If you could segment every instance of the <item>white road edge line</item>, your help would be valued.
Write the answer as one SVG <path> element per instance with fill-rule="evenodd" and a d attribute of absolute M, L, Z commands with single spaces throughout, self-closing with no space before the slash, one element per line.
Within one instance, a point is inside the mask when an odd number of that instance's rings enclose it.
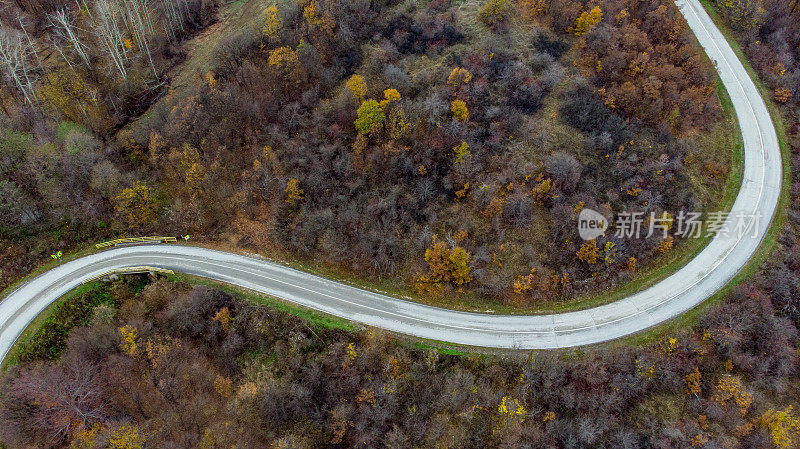
<path fill-rule="evenodd" d="M 542 349 L 598 343 L 640 331 L 679 315 L 700 303 L 728 283 L 750 259 L 765 236 L 776 211 L 780 190 L 766 189 L 767 175 L 780 186 L 782 179 L 781 157 L 774 126 L 762 129 L 759 116 L 771 122 L 765 103 L 740 61 L 733 63 L 725 57 L 725 53 L 735 54 L 722 36 L 723 48 L 716 42 L 722 35 L 696 0 L 677 0 L 676 4 L 722 76 L 732 77 L 736 85 L 723 81 L 736 110 L 744 145 L 742 184 L 732 209 L 752 210 L 754 214 L 765 209 L 769 217 L 767 225 L 759 229 L 758 240 L 754 246 L 740 246 L 744 239 L 729 240 L 718 235 L 686 266 L 649 288 L 613 303 L 588 309 L 549 315 L 494 315 L 441 309 L 364 290 L 270 262 L 209 249 L 184 246 L 146 245 L 113 249 L 71 261 L 38 276 L 17 288 L 0 303 L 0 353 L 4 357 L 29 323 L 51 303 L 86 279 L 111 270 L 136 265 L 151 265 L 211 278 L 282 298 L 322 312 L 400 333 L 459 344 L 514 349 Z M 701 275 L 687 285 L 682 281 L 692 275 L 687 267 L 696 262 Z M 748 169 L 757 171 L 761 178 L 757 188 L 748 175 Z M 279 291 L 278 285 L 309 293 L 303 297 L 294 296 L 284 288 Z M 757 145 L 747 145 L 753 129 L 758 140 Z M 748 97 L 749 91 L 762 100 L 755 106 Z M 333 303 L 315 301 L 314 295 L 330 299 Z M 713 35 L 704 22 L 710 23 L 718 35 Z M 631 308 L 621 315 L 617 308 L 622 306 Z M 760 164 L 752 159 L 760 151 Z M 205 264 L 216 269 L 198 270 Z M 738 249 L 737 258 L 727 260 Z M 732 213 L 725 222 L 732 225 Z M 720 58 L 726 70 L 719 68 Z M 775 157 L 767 159 L 767 150 Z"/>

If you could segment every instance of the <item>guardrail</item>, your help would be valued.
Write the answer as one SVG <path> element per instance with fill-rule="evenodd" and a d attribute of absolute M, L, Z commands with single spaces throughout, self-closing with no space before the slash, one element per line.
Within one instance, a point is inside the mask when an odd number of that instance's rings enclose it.
<path fill-rule="evenodd" d="M 108 248 L 119 244 L 134 243 L 142 243 L 157 242 L 162 243 L 173 242 L 177 242 L 177 237 L 168 237 L 158 236 L 156 237 L 142 237 L 122 238 L 99 243 L 95 245 L 96 249 Z"/>
<path fill-rule="evenodd" d="M 157 267 L 147 266 L 134 266 L 130 267 L 126 267 L 113 269 L 82 281 L 82 284 L 88 283 L 112 274 L 127 274 L 150 273 L 170 274 L 174 274 L 174 271 Z"/>

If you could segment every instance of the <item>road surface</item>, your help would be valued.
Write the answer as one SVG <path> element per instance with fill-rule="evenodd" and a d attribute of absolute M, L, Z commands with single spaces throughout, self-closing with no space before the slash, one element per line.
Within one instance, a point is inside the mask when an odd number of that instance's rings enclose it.
<path fill-rule="evenodd" d="M 0 355 L 4 356 L 30 321 L 50 304 L 85 280 L 116 268 L 143 265 L 154 266 L 234 284 L 350 320 L 404 334 L 465 345 L 500 348 L 541 349 L 568 347 L 603 342 L 643 330 L 682 314 L 705 300 L 729 282 L 755 252 L 766 233 L 778 205 L 782 177 L 781 157 L 775 130 L 764 101 L 737 57 L 697 0 L 677 0 L 677 4 L 706 52 L 716 63 L 719 74 L 731 98 L 742 131 L 744 144 L 744 167 L 741 188 L 727 220 L 728 229 L 734 230 L 738 216 L 759 216 L 753 225 L 754 232 L 740 238 L 737 232 L 718 235 L 687 265 L 650 288 L 613 303 L 584 310 L 550 315 L 510 316 L 473 313 L 436 308 L 362 290 L 272 263 L 244 256 L 201 248 L 176 245 L 150 245 L 115 248 L 65 263 L 29 281 L 0 302 Z"/>

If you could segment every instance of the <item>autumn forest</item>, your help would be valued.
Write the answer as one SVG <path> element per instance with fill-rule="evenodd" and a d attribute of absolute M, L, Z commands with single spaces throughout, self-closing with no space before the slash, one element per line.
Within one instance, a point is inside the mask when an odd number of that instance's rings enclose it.
<path fill-rule="evenodd" d="M 654 232 L 629 240 L 611 232 L 587 241 L 578 236 L 577 217 L 587 207 L 609 217 L 628 211 L 672 222 L 681 211 L 711 212 L 729 209 L 739 188 L 743 147 L 734 110 L 716 72 L 672 1 L 654 0 L 0 0 L 0 288 L 10 289 L 35 269 L 87 251 L 95 242 L 124 236 L 183 235 L 192 244 L 265 257 L 428 304 L 459 309 L 516 313 L 569 310 L 611 301 L 682 266 L 709 241 Z M 749 66 L 779 127 L 789 185 L 768 255 L 745 278 L 688 315 L 644 333 L 603 345 L 559 351 L 501 351 L 460 347 L 409 338 L 333 318 L 244 290 L 183 275 L 133 275 L 87 283 L 50 307 L 17 344 L 0 373 L 0 448 L 519 448 L 638 447 L 791 448 L 800 444 L 798 329 L 800 325 L 800 184 L 791 179 L 800 165 L 800 4 L 795 0 L 703 0 L 703 4 Z"/>

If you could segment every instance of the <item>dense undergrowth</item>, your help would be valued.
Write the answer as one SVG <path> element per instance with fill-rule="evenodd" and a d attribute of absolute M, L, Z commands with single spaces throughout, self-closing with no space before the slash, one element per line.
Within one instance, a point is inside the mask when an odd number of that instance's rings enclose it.
<path fill-rule="evenodd" d="M 775 311 L 770 297 L 753 284 L 738 288 L 727 300 L 710 308 L 693 329 L 686 329 L 643 347 L 588 348 L 582 350 L 450 355 L 377 330 L 349 331 L 331 328 L 218 289 L 160 280 L 142 287 L 142 277 L 94 286 L 92 290 L 66 301 L 79 303 L 87 296 L 108 295 L 116 306 L 98 305 L 87 326 L 72 329 L 57 360 L 49 361 L 54 351 L 40 352 L 41 358 L 11 367 L 3 377 L 0 398 L 0 439 L 10 447 L 260 447 L 291 448 L 332 447 L 626 447 L 788 447 L 796 438 L 795 398 L 797 365 L 797 325 Z"/>
<path fill-rule="evenodd" d="M 497 304 L 527 309 L 617 287 L 698 250 L 698 244 L 644 230 L 639 240 L 608 234 L 587 245 L 577 235 L 577 214 L 586 207 L 600 211 L 612 221 L 623 210 L 671 220 L 682 211 L 724 211 L 737 180 L 735 123 L 717 98 L 715 73 L 672 3 L 608 0 L 595 5 L 571 0 L 358 2 L 331 0 L 271 3 L 254 0 L 222 5 L 210 1 L 186 2 L 178 23 L 158 1 L 147 8 L 152 27 L 144 34 L 129 18 L 140 14 L 113 0 L 96 0 L 78 8 L 63 3 L 4 4 L 0 13 L 23 21 L 3 20 L 4 38 L 24 51 L 29 83 L 6 72 L 1 143 L 9 149 L 3 162 L 1 233 L 6 242 L 2 277 L 7 286 L 49 253 L 92 239 L 122 234 L 179 234 L 288 259 L 306 259 L 365 280 L 393 278 L 396 287 L 429 298 L 465 296 L 472 306 Z M 111 48 L 101 32 L 110 26 L 96 14 L 108 6 L 123 26 L 120 45 Z M 37 63 L 47 41 L 58 50 Z"/>
<path fill-rule="evenodd" d="M 319 253 L 334 265 L 346 251 L 356 253 L 355 266 L 380 273 L 406 273 L 410 285 L 421 275 L 438 278 L 445 289 L 467 288 L 511 298 L 517 275 L 527 275 L 537 254 L 502 258 L 506 246 L 486 240 L 493 236 L 546 250 L 547 260 L 536 272 L 568 272 L 571 280 L 590 275 L 585 262 L 548 232 L 524 236 L 550 214 L 567 229 L 578 198 L 587 206 L 651 204 L 659 193 L 669 201 L 706 204 L 714 193 L 700 194 L 719 158 L 686 165 L 686 143 L 719 125 L 717 112 L 699 111 L 709 124 L 694 123 L 690 110 L 676 124 L 669 106 L 624 101 L 630 88 L 653 89 L 651 76 L 614 79 L 634 72 L 611 70 L 627 44 L 646 45 L 646 39 L 630 26 L 659 26 L 656 39 L 685 35 L 670 26 L 671 5 L 646 2 L 629 5 L 628 14 L 658 13 L 650 24 L 625 21 L 621 3 L 598 3 L 603 19 L 577 38 L 573 27 L 593 21 L 593 8 L 574 2 L 552 2 L 548 13 L 500 15 L 474 3 L 371 4 L 359 22 L 380 32 L 368 32 L 339 15 L 358 10 L 316 4 L 320 13 L 282 3 L 274 12 L 284 28 L 265 42 L 259 24 L 257 44 L 223 58 L 229 64 L 198 71 L 196 94 L 158 99 L 144 121 L 127 122 L 122 139 L 92 136 L 87 127 L 57 126 L 28 110 L 27 122 L 13 110 L 15 131 L 0 135 L 14 150 L 3 154 L 4 192 L 3 234 L 16 252 L 2 260 L 6 284 L 40 257 L 94 232 L 118 233 L 138 217 L 119 204 L 151 204 L 137 211 L 156 220 L 129 232 L 165 229 L 191 231 L 257 249 L 278 245 L 290 254 Z M 60 302 L 15 350 L 26 354 L 3 375 L 0 391 L 0 440 L 10 447 L 390 447 L 779 447 L 797 445 L 798 299 L 800 294 L 797 195 L 793 195 L 773 256 L 749 279 L 699 314 L 691 326 L 641 346 L 612 345 L 557 352 L 452 355 L 377 331 L 339 329 L 274 308 L 274 302 L 204 286 L 135 277 L 112 284 L 94 284 Z M 762 3 L 737 2 L 743 9 L 721 15 L 734 23 L 764 9 L 755 26 L 736 35 L 782 109 L 794 176 L 797 169 L 796 81 L 794 3 L 775 0 Z M 646 165 L 661 156 L 646 146 L 606 162 L 603 135 L 592 132 L 608 125 L 632 130 L 636 142 L 662 142 L 667 155 L 666 165 Z M 355 123 L 361 103 L 346 83 L 357 72 L 384 115 L 382 129 L 358 135 Z M 269 68 L 270 51 L 283 46 L 295 51 L 307 77 L 325 72 L 322 86 Z M 700 179 L 676 198 L 674 187 L 630 169 L 673 171 L 674 180 Z M 402 106 L 414 138 L 390 139 L 392 108 Z M 432 198 L 418 203 L 401 193 L 436 175 Z M 378 244 L 369 234 L 418 240 L 406 254 Z M 486 170 L 460 198 L 456 190 L 469 163 Z M 616 200 L 604 183 L 618 187 L 642 180 L 640 197 L 621 192 Z M 524 27 L 534 27 L 529 47 L 503 45 Z M 340 38 L 367 40 L 362 53 L 342 52 Z M 453 121 L 452 98 L 464 100 L 468 121 Z M 558 82 L 536 94 L 546 71 L 563 70 Z M 334 18 L 334 40 L 302 33 L 326 30 L 326 13 Z M 447 84 L 454 67 L 467 69 L 471 79 L 458 85 Z M 406 211 L 430 228 L 396 227 Z M 551 185 L 543 205 L 536 205 L 534 189 L 549 178 Z M 640 259 L 656 241 L 643 241 L 629 253 Z M 491 219 L 482 213 L 495 198 L 506 199 Z M 492 2 L 488 6 L 533 7 L 536 2 Z M 296 69 L 291 52 L 281 51 L 281 66 Z M 303 217 L 323 229 L 333 225 L 334 234 L 305 227 Z M 539 50 L 551 56 L 540 69 L 534 64 Z M 357 235 L 360 248 L 334 239 Z M 382 252 L 401 262 L 396 268 L 386 265 Z M 244 117 L 231 125 L 221 110 Z M 490 118 L 498 104 L 510 117 Z M 389 65 L 407 70 L 408 84 Z M 416 109 L 418 95 L 433 112 Z M 232 35 L 230 42 L 247 42 L 247 36 Z M 477 193 L 484 181 L 491 196 Z M 480 244 L 490 250 L 482 263 Z M 700 76 L 698 89 L 713 78 Z M 525 216 L 526 194 L 533 213 Z M 779 61 L 787 70 L 771 71 Z"/>

